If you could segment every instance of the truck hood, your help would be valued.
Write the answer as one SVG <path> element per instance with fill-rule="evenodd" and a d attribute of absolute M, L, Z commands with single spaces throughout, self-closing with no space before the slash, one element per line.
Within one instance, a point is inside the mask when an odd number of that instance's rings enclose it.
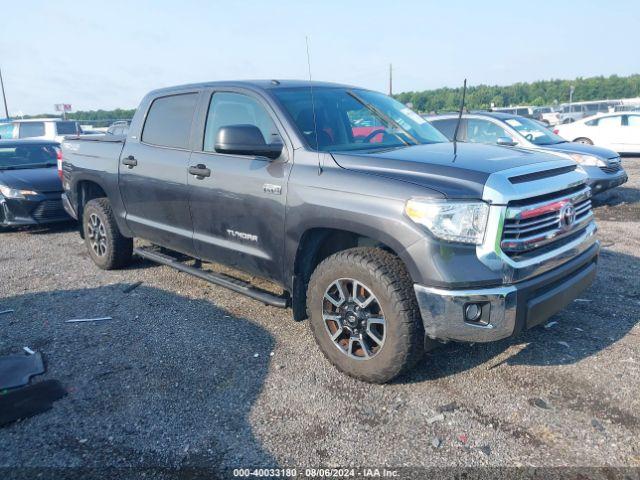
<path fill-rule="evenodd" d="M 33 190 L 40 193 L 59 192 L 63 192 L 62 184 L 55 167 L 46 167 L 42 168 L 35 168 L 11 170 L 0 170 L 0 184 L 16 189 Z"/>
<path fill-rule="evenodd" d="M 540 146 L 544 150 L 548 150 L 563 153 L 575 153 L 589 155 L 594 155 L 604 159 L 610 159 L 619 157 L 618 153 L 608 149 L 591 145 L 584 144 L 573 142 L 565 142 L 557 144 Z"/>
<path fill-rule="evenodd" d="M 448 198 L 481 198 L 486 180 L 492 173 L 524 165 L 548 162 L 552 161 L 557 163 L 558 157 L 537 151 L 486 145 L 458 142 L 455 155 L 452 142 L 411 146 L 389 150 L 369 152 L 351 152 L 331 153 L 339 167 L 364 173 L 375 174 L 423 186 L 439 192 Z"/>

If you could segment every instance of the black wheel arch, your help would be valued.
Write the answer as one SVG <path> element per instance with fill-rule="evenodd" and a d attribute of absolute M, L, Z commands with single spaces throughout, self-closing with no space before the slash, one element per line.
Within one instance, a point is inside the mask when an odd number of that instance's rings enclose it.
<path fill-rule="evenodd" d="M 335 253 L 357 247 L 374 247 L 388 252 L 402 259 L 396 250 L 381 240 L 353 231 L 330 228 L 311 228 L 303 233 L 299 241 L 294 261 L 291 290 L 291 304 L 293 311 L 294 320 L 299 321 L 307 319 L 307 289 L 309 280 L 314 270 L 322 261 Z"/>

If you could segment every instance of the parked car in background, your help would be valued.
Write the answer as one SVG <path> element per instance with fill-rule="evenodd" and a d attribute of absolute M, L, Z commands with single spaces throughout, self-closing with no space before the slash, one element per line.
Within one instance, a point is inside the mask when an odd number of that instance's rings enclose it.
<path fill-rule="evenodd" d="M 50 223 L 70 220 L 62 205 L 61 197 L 63 190 L 61 180 L 57 171 L 58 161 L 61 161 L 61 152 L 59 144 L 55 142 L 38 140 L 0 140 L 0 227 L 7 227 Z"/>
<path fill-rule="evenodd" d="M 640 153 L 640 112 L 614 112 L 595 116 L 568 124 L 558 125 L 553 132 L 570 141 L 607 148 L 620 153 Z"/>
<path fill-rule="evenodd" d="M 324 355 L 343 372 L 366 381 L 385 382 L 411 367 L 437 339 L 443 341 L 486 342 L 507 338 L 548 319 L 593 283 L 599 250 L 586 175 L 573 161 L 550 154 L 475 144 L 461 144 L 456 147 L 415 112 L 385 94 L 347 86 L 313 81 L 268 81 L 203 83 L 155 90 L 146 96 L 136 111 L 129 136 L 68 137 L 63 143 L 62 170 L 65 208 L 79 220 L 90 257 L 101 269 L 121 268 L 131 260 L 132 252 L 275 306 L 290 306 L 297 321 L 309 317 L 310 329 Z M 192 258 L 219 262 L 276 283 L 284 293 L 280 295 L 180 260 L 165 249 L 178 251 Z M 166 249 L 132 248 L 135 236 Z"/>
<path fill-rule="evenodd" d="M 514 107 L 502 107 L 492 108 L 491 111 L 496 112 L 504 113 L 526 117 L 531 118 L 535 117 L 535 111 L 536 107 L 528 106 L 518 106 Z"/>
<path fill-rule="evenodd" d="M 65 120 L 53 118 L 43 118 L 41 119 L 35 119 L 15 120 L 12 122 L 13 128 L 13 134 L 12 138 L 20 139 L 29 138 L 61 142 L 65 135 L 78 135 L 83 133 L 79 123 L 73 120 Z"/>
<path fill-rule="evenodd" d="M 622 104 L 620 100 L 608 100 L 606 101 L 597 101 L 579 102 L 568 104 L 563 104 L 558 108 L 559 116 L 559 123 L 562 124 L 570 123 L 575 121 L 601 113 L 607 113 L 615 110 L 615 107 Z"/>
<path fill-rule="evenodd" d="M 589 176 L 589 183 L 594 193 L 598 193 L 625 183 L 628 177 L 621 164 L 619 155 L 614 151 L 596 146 L 569 142 L 535 120 L 503 113 L 488 112 L 463 115 L 458 134 L 458 140 L 466 142 L 510 146 L 515 146 L 562 155 L 570 158 L 582 166 Z M 429 121 L 451 140 L 458 118 L 455 114 L 429 117 Z"/>
<path fill-rule="evenodd" d="M 559 114 L 553 107 L 547 106 L 542 107 L 536 107 L 533 111 L 533 118 L 548 125 L 555 125 L 560 123 L 560 119 Z"/>
<path fill-rule="evenodd" d="M 112 135 L 126 135 L 128 131 L 129 127 L 129 121 L 117 121 L 110 125 L 105 134 Z"/>

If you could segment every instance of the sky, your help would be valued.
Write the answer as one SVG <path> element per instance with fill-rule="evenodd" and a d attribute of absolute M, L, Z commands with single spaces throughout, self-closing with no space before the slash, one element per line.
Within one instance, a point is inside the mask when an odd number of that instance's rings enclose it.
<path fill-rule="evenodd" d="M 519 81 L 640 73 L 639 37 L 640 1 L 597 1 L 443 1 L 321 1 L 107 0 L 95 2 L 63 0 L 0 0 L 0 61 L 10 113 L 32 114 L 53 112 L 55 103 L 71 103 L 74 110 L 134 108 L 147 91 L 166 86 L 203 81 L 267 78 L 308 78 L 305 37 L 309 37 L 312 79 L 351 84 L 387 92 L 389 63 L 393 64 L 394 92 L 460 86 L 465 76 L 471 84 L 507 85 Z"/>

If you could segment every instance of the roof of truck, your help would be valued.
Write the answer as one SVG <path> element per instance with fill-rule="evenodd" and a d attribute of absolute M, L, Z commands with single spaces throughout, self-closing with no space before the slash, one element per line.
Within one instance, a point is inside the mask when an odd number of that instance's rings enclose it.
<path fill-rule="evenodd" d="M 181 85 L 152 90 L 151 94 L 155 94 L 163 92 L 169 92 L 179 90 L 203 88 L 224 87 L 241 87 L 265 90 L 271 90 L 281 88 L 299 88 L 312 86 L 317 88 L 321 87 L 330 88 L 361 88 L 350 85 L 327 82 L 300 80 L 290 80 L 271 79 L 267 80 L 249 80 L 227 81 L 219 81 L 205 82 Z"/>

